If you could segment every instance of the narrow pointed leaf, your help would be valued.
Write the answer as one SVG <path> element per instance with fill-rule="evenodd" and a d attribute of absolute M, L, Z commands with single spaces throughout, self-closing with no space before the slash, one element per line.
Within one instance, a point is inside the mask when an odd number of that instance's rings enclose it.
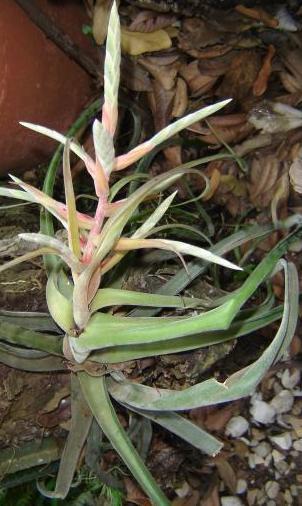
<path fill-rule="evenodd" d="M 218 344 L 244 336 L 276 321 L 280 319 L 282 315 L 282 305 L 261 316 L 252 318 L 245 321 L 235 322 L 226 330 L 207 332 L 185 337 L 158 343 L 143 343 L 139 345 L 128 345 L 105 349 L 103 351 L 95 352 L 92 356 L 92 360 L 102 363 L 116 363 L 139 359 L 147 357 L 153 357 L 159 355 L 164 355 L 173 353 L 184 352 Z"/>
<path fill-rule="evenodd" d="M 93 377 L 83 372 L 78 373 L 84 396 L 90 407 L 93 414 L 101 428 L 113 447 L 121 457 L 125 464 L 146 494 L 149 496 L 154 505 L 169 506 L 170 502 L 165 497 L 134 447 L 130 439 L 123 428 L 116 414 L 112 405 L 107 390 L 105 377 Z"/>
<path fill-rule="evenodd" d="M 80 259 L 81 251 L 79 233 L 79 227 L 77 219 L 77 214 L 74 191 L 70 166 L 70 158 L 69 154 L 70 148 L 70 140 L 64 145 L 63 160 L 63 169 L 64 185 L 65 195 L 67 210 L 67 224 L 69 247 L 72 252 L 76 258 Z"/>
<path fill-rule="evenodd" d="M 74 327 L 72 301 L 65 296 L 58 288 L 58 274 L 55 270 L 49 275 L 46 287 L 46 295 L 47 305 L 50 313 L 53 319 L 59 327 L 69 334 Z"/>
<path fill-rule="evenodd" d="M 242 268 L 225 259 L 216 255 L 205 249 L 185 243 L 178 241 L 163 239 L 143 239 L 125 238 L 121 238 L 117 243 L 115 247 L 116 251 L 127 251 L 148 248 L 155 248 L 167 250 L 186 255 L 194 256 L 203 260 L 236 270 L 242 270 Z"/>
<path fill-rule="evenodd" d="M 283 260 L 283 265 L 285 272 L 285 294 L 284 311 L 281 324 L 275 337 L 272 342 L 262 354 L 259 359 L 250 365 L 233 374 L 223 383 L 218 382 L 215 377 L 181 391 L 175 391 L 166 389 L 157 389 L 125 381 L 119 382 L 119 386 L 124 385 L 123 399 L 126 403 L 140 409 L 165 411 L 184 410 L 226 402 L 238 399 L 251 394 L 268 370 L 274 363 L 286 350 L 294 334 L 298 316 L 298 298 L 299 292 L 297 271 L 293 264 L 288 265 Z M 114 396 L 115 380 L 108 380 L 108 387 Z"/>
<path fill-rule="evenodd" d="M 104 103 L 102 111 L 102 121 L 104 126 L 113 137 L 116 129 L 118 113 L 118 93 L 120 77 L 121 46 L 120 39 L 120 24 L 116 1 L 114 0 L 110 14 L 106 45 L 106 53 L 104 65 Z"/>
<path fill-rule="evenodd" d="M 21 125 L 25 127 L 38 133 L 40 133 L 57 141 L 64 145 L 67 143 L 68 139 L 67 137 L 59 133 L 54 130 L 44 127 L 40 125 L 34 124 L 27 122 L 20 122 Z M 73 152 L 81 159 L 86 163 L 88 155 L 86 153 L 83 148 L 81 148 L 76 142 L 70 142 L 70 148 L 72 152 Z"/>
<path fill-rule="evenodd" d="M 147 418 L 168 430 L 169 432 L 178 436 L 203 452 L 211 456 L 217 455 L 224 445 L 221 442 L 213 436 L 187 419 L 173 412 L 155 412 L 137 409 L 129 406 L 123 402 L 123 388 L 120 393 L 116 387 L 112 396 L 117 401 L 124 405 L 128 409 L 132 410 L 137 413 Z M 109 387 L 109 393 L 111 393 Z"/>
<path fill-rule="evenodd" d="M 128 305 L 166 307 L 181 308 L 183 309 L 203 306 L 202 300 L 196 298 L 173 296 L 161 296 L 152 294 L 133 291 L 108 288 L 98 290 L 91 304 L 91 311 L 94 312 L 105 307 L 119 305 L 117 306 Z"/>
<path fill-rule="evenodd" d="M 87 438 L 91 425 L 93 417 L 89 407 L 81 391 L 80 385 L 76 376 L 72 373 L 71 378 L 71 425 L 66 444 L 61 457 L 60 462 L 55 489 L 52 493 L 40 482 L 38 482 L 38 489 L 45 497 L 52 498 L 65 499 L 70 489 L 75 472 L 77 467 L 81 452 Z"/>
<path fill-rule="evenodd" d="M 94 146 L 97 159 L 101 165 L 95 175 L 96 181 L 98 178 L 97 172 L 103 172 L 100 178 L 103 182 L 104 174 L 107 181 L 108 180 L 113 168 L 115 159 L 115 154 L 113 142 L 113 139 L 109 132 L 104 127 L 101 122 L 95 119 L 93 125 L 93 134 Z"/>

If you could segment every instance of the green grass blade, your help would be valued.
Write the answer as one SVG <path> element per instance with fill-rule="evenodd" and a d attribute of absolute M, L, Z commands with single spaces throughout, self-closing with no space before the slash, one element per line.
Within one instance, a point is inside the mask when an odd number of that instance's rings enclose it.
<path fill-rule="evenodd" d="M 120 423 L 112 405 L 109 397 L 106 385 L 106 381 L 104 377 L 93 377 L 83 372 L 78 373 L 84 397 L 88 403 L 93 414 L 105 435 L 109 440 L 113 447 L 121 457 L 124 462 L 146 494 L 148 495 L 155 506 L 169 506 L 170 502 L 166 498 L 159 488 L 154 479 L 144 464 L 141 458 L 138 454 L 131 441 Z"/>

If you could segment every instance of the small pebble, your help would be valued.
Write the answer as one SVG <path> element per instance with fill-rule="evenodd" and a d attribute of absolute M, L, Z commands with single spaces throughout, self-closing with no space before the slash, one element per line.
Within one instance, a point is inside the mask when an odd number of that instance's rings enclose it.
<path fill-rule="evenodd" d="M 273 481 L 268 481 L 265 485 L 265 491 L 267 495 L 270 499 L 275 499 L 278 495 L 280 490 L 280 486 L 277 482 Z"/>
<path fill-rule="evenodd" d="M 276 502 L 274 500 L 270 500 L 267 502 L 267 506 L 276 506 Z"/>
<path fill-rule="evenodd" d="M 255 447 L 253 451 L 260 457 L 265 458 L 266 458 L 269 453 L 271 452 L 271 448 L 270 444 L 264 441 L 263 441 Z"/>
<path fill-rule="evenodd" d="M 271 400 L 270 404 L 275 410 L 277 414 L 286 413 L 291 410 L 292 407 L 294 402 L 294 397 L 292 393 L 288 390 L 282 390 Z"/>
<path fill-rule="evenodd" d="M 227 436 L 231 436 L 232 437 L 237 438 L 241 437 L 244 433 L 246 433 L 249 427 L 249 423 L 248 422 L 244 417 L 240 416 L 235 416 L 230 419 L 226 426 L 225 432 Z"/>
<path fill-rule="evenodd" d="M 276 411 L 274 407 L 263 401 L 259 400 L 255 400 L 253 404 L 250 409 L 250 412 L 254 420 L 257 422 L 265 424 L 270 424 L 274 421 L 276 413 Z"/>
<path fill-rule="evenodd" d="M 247 481 L 243 479 L 239 479 L 237 482 L 236 491 L 237 494 L 242 494 L 246 492 L 247 488 Z"/>
<path fill-rule="evenodd" d="M 234 496 L 224 496 L 226 497 L 221 497 L 221 506 L 243 506 L 243 504 L 241 500 L 238 497 Z"/>
<path fill-rule="evenodd" d="M 289 464 L 284 460 L 276 463 L 275 462 L 275 467 L 281 475 L 285 475 L 289 473 Z"/>
<path fill-rule="evenodd" d="M 270 436 L 270 438 L 269 439 L 280 448 L 283 450 L 288 450 L 291 448 L 292 444 L 292 438 L 290 433 L 289 432 L 285 432 L 285 433 L 274 436 Z"/>
<path fill-rule="evenodd" d="M 285 369 L 285 370 L 282 375 L 281 380 L 283 387 L 290 390 L 297 386 L 300 381 L 300 379 L 301 375 L 299 370 L 294 368 L 291 372 L 289 369 Z"/>
<path fill-rule="evenodd" d="M 294 449 L 299 452 L 302 452 L 302 439 L 297 439 L 299 440 L 294 441 L 293 446 Z"/>
<path fill-rule="evenodd" d="M 251 489 L 247 491 L 247 502 L 249 506 L 254 506 L 256 504 L 257 494 L 258 490 L 256 489 Z"/>
<path fill-rule="evenodd" d="M 261 457 L 255 454 L 249 454 L 248 459 L 248 464 L 251 469 L 253 469 L 258 465 L 263 465 L 264 463 L 264 459 Z"/>
<path fill-rule="evenodd" d="M 289 489 L 285 490 L 284 494 L 284 498 L 287 504 L 293 504 L 293 499 Z"/>
<path fill-rule="evenodd" d="M 294 497 L 298 496 L 298 491 L 297 486 L 293 484 L 293 485 L 290 486 L 290 491 L 293 497 L 294 495 Z"/>

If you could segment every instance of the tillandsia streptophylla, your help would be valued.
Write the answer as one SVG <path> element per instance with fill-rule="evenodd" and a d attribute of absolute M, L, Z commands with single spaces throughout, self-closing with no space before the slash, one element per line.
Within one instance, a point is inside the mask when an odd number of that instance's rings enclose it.
<path fill-rule="evenodd" d="M 120 58 L 120 25 L 115 1 L 110 16 L 107 39 L 104 78 L 104 102 L 102 110 L 102 121 L 95 119 L 93 125 L 93 136 L 95 151 L 94 160 L 77 144 L 58 133 L 44 127 L 22 122 L 22 125 L 53 138 L 65 145 L 63 168 L 66 204 L 60 203 L 13 176 L 12 179 L 25 191 L 21 194 L 11 189 L 10 195 L 41 204 L 57 218 L 68 231 L 68 247 L 57 239 L 47 237 L 40 234 L 21 234 L 22 239 L 39 245 L 43 248 L 30 255 L 46 254 L 46 249 L 58 255 L 70 268 L 73 281 L 73 321 L 62 327 L 69 334 L 80 334 L 87 324 L 91 316 L 91 306 L 102 276 L 118 262 L 127 251 L 143 248 L 160 248 L 174 251 L 178 255 L 187 254 L 234 269 L 241 269 L 228 261 L 201 248 L 176 241 L 147 238 L 170 205 L 176 193 L 167 198 L 140 229 L 128 238 L 121 236 L 124 227 L 138 205 L 151 195 L 158 193 L 174 183 L 191 170 L 179 168 L 153 179 L 142 187 L 131 198 L 111 203 L 109 199 L 110 191 L 109 183 L 111 172 L 123 170 L 148 153 L 156 146 L 189 125 L 212 114 L 226 105 L 230 100 L 226 100 L 193 113 L 165 128 L 150 139 L 124 155 L 115 157 L 114 140 L 118 117 L 118 97 Z M 77 154 L 84 162 L 89 173 L 93 179 L 98 202 L 94 217 L 77 212 L 69 162 L 69 149 Z M 70 349 L 76 360 L 84 360 L 88 354 L 79 355 L 71 344 Z M 58 314 L 55 309 L 52 314 Z M 59 326 L 63 321 L 58 321 Z"/>
<path fill-rule="evenodd" d="M 217 111 L 229 102 L 228 100 L 204 108 L 177 121 L 125 155 L 116 157 L 113 140 L 118 118 L 118 96 L 120 53 L 120 26 L 116 3 L 113 2 L 107 34 L 102 122 L 96 119 L 93 124 L 95 159 L 91 158 L 77 143 L 56 132 L 40 126 L 22 123 L 29 128 L 53 138 L 64 145 L 63 168 L 65 204 L 12 176 L 22 190 L 0 188 L 0 195 L 40 204 L 58 220 L 67 231 L 68 243 L 45 234 L 20 234 L 21 238 L 38 247 L 0 267 L 0 271 L 40 255 L 55 255 L 61 261 L 54 264 L 48 276 L 46 295 L 50 314 L 64 334 L 56 336 L 22 328 L 6 321 L 7 315 L 0 316 L 0 360 L 6 362 L 2 341 L 7 341 L 14 356 L 14 366 L 31 370 L 31 362 L 20 361 L 18 345 L 47 352 L 51 360 L 40 364 L 40 370 L 62 369 L 62 355 L 73 365 L 71 380 L 72 424 L 61 460 L 55 491 L 50 493 L 40 487 L 44 494 L 63 499 L 68 493 L 81 451 L 89 432 L 93 417 L 154 505 L 158 506 L 170 504 L 154 480 L 118 419 L 108 394 L 125 407 L 162 426 L 208 454 L 215 455 L 223 447 L 219 441 L 176 412 L 238 399 L 251 393 L 271 365 L 282 355 L 294 333 L 298 311 L 298 282 L 295 267 L 280 259 L 286 250 L 290 239 L 283 240 L 264 258 L 238 289 L 213 303 L 206 312 L 202 299 L 136 292 L 108 287 L 99 288 L 106 273 L 119 263 L 127 252 L 143 248 L 156 248 L 169 250 L 180 256 L 189 255 L 233 269 L 240 268 L 219 255 L 247 241 L 270 233 L 274 228 L 261 228 L 236 234 L 211 252 L 183 242 L 148 237 L 162 230 L 158 224 L 174 199 L 176 192 L 166 197 L 130 237 L 122 235 L 126 225 L 140 204 L 162 192 L 190 172 L 200 173 L 185 165 L 149 180 L 124 200 L 112 201 L 115 193 L 110 187 L 110 175 L 115 171 L 121 171 L 148 153 L 156 146 L 189 125 Z M 119 374 L 110 365 L 152 356 L 188 351 L 238 338 L 282 317 L 276 337 L 258 360 L 233 374 L 222 383 L 213 378 L 179 391 L 155 388 L 128 381 L 119 367 Z M 98 202 L 94 217 L 77 212 L 69 158 L 70 150 L 82 159 L 93 180 Z M 285 308 L 273 307 L 270 296 L 261 306 L 249 310 L 241 308 L 277 266 L 285 271 Z M 105 311 L 112 306 L 134 306 L 158 308 L 201 308 L 191 316 L 151 317 L 143 315 L 119 316 Z M 279 225 L 285 229 L 302 222 L 299 216 Z M 204 266 L 193 266 L 193 277 L 201 273 Z M 96 363 L 104 369 L 90 368 Z M 66 274 L 64 268 L 70 271 L 72 280 Z"/>

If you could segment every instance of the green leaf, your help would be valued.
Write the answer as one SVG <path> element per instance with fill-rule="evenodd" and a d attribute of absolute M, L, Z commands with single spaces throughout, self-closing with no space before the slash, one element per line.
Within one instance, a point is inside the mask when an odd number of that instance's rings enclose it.
<path fill-rule="evenodd" d="M 123 400 L 130 406 L 141 409 L 165 411 L 186 410 L 198 407 L 213 405 L 238 399 L 251 394 L 268 370 L 287 348 L 294 334 L 298 316 L 298 297 L 299 293 L 298 276 L 295 266 L 281 260 L 285 273 L 285 299 L 283 317 L 278 331 L 272 342 L 258 360 L 230 376 L 224 383 L 219 383 L 215 377 L 181 391 L 158 389 L 126 381 L 108 380 L 108 387 L 114 396 L 115 386 L 119 384 L 118 392 L 123 386 Z"/>
<path fill-rule="evenodd" d="M 123 396 L 124 392 L 123 387 L 119 393 L 117 386 L 112 394 L 115 400 L 119 402 L 127 408 L 147 418 L 168 430 L 170 432 L 181 438 L 203 452 L 211 456 L 215 456 L 222 449 L 223 445 L 221 442 L 201 428 L 196 425 L 186 418 L 173 412 L 155 412 L 137 409 L 123 403 Z M 110 394 L 111 394 L 110 387 L 108 388 Z"/>
<path fill-rule="evenodd" d="M 106 288 L 98 290 L 91 304 L 91 312 L 94 312 L 102 308 L 116 305 L 120 306 L 123 305 L 142 306 L 169 307 L 186 309 L 201 306 L 203 306 L 203 301 L 197 298 L 174 296 L 166 296 L 120 289 Z"/>
<path fill-rule="evenodd" d="M 73 314 L 72 299 L 67 297 L 59 288 L 60 273 L 61 272 L 53 271 L 49 275 L 46 287 L 46 295 L 47 305 L 50 313 L 52 317 L 58 326 L 66 332 L 71 332 L 75 325 L 74 324 Z"/>
<path fill-rule="evenodd" d="M 49 491 L 41 482 L 37 484 L 39 490 L 45 497 L 52 498 L 64 499 L 67 495 L 71 486 L 73 477 L 77 467 L 81 452 L 87 438 L 91 425 L 93 417 L 89 407 L 82 393 L 79 382 L 76 376 L 72 373 L 71 378 L 71 427 L 68 436 L 67 441 L 62 454 L 55 488 L 53 492 Z"/>
<path fill-rule="evenodd" d="M 273 309 L 260 317 L 256 316 L 243 321 L 234 322 L 228 330 L 197 334 L 164 342 L 156 343 L 142 343 L 141 345 L 121 346 L 102 350 L 92 353 L 91 360 L 103 363 L 116 363 L 148 357 L 188 351 L 208 346 L 217 344 L 241 337 L 247 334 L 262 328 L 281 318 L 282 314 L 282 306 Z"/>
<path fill-rule="evenodd" d="M 159 506 L 169 506 L 170 503 L 161 491 L 132 444 L 130 439 L 123 428 L 114 410 L 109 397 L 104 377 L 93 377 L 83 372 L 78 373 L 82 390 L 86 400 L 88 403 L 93 414 L 101 428 L 113 447 L 121 457 L 124 462 L 145 493 L 149 496 L 154 505 Z"/>
<path fill-rule="evenodd" d="M 69 247 L 75 257 L 79 259 L 81 255 L 80 239 L 79 234 L 79 227 L 77 217 L 76 203 L 75 198 L 73 185 L 70 164 L 70 142 L 69 139 L 64 147 L 63 158 L 63 170 L 64 184 L 65 196 L 67 211 L 67 224 Z"/>

